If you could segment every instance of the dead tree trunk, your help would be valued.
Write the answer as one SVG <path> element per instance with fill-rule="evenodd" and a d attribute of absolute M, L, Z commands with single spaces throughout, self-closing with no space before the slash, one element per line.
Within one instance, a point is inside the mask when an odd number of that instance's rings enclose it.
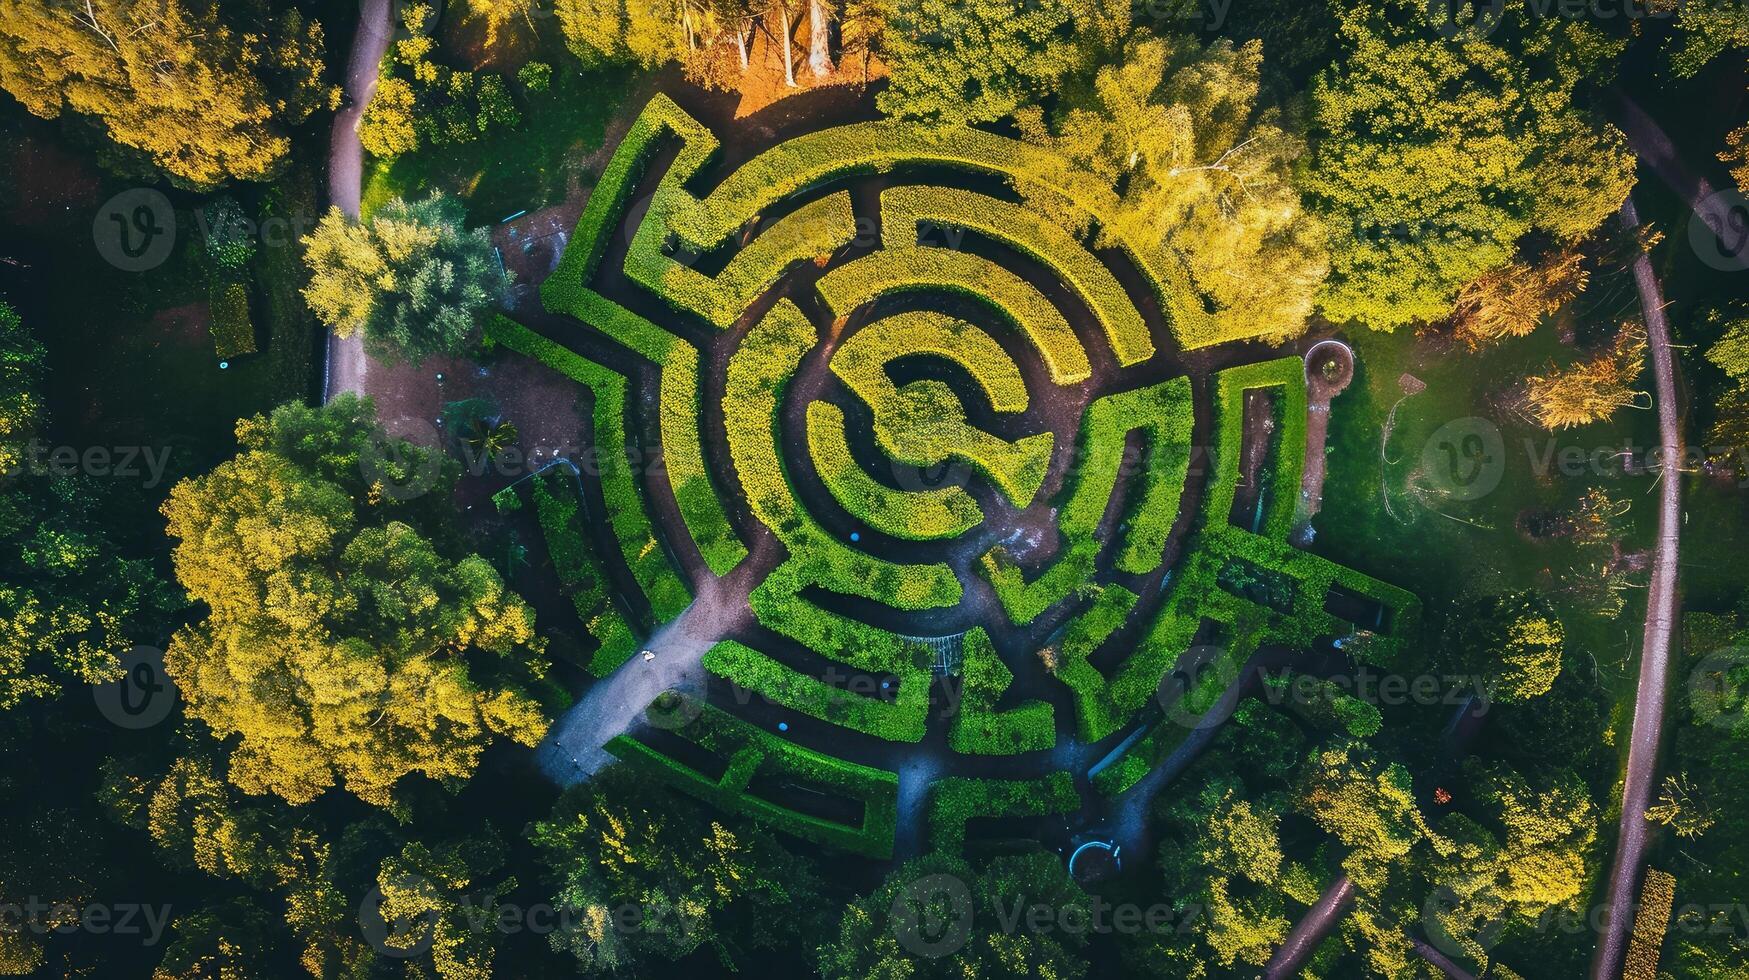
<path fill-rule="evenodd" d="M 833 69 L 828 50 L 830 16 L 824 0 L 809 0 L 810 42 L 809 68 L 816 79 L 825 78 Z"/>

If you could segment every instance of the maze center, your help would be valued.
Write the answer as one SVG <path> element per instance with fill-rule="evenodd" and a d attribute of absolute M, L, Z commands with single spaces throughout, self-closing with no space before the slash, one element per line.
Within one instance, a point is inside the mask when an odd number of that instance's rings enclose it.
<path fill-rule="evenodd" d="M 1100 249 L 1048 216 L 1079 213 L 1097 230 L 1111 194 L 1051 153 L 988 133 L 876 121 L 784 140 L 726 174 L 712 168 L 717 139 L 666 97 L 656 97 L 621 142 L 541 294 L 548 316 L 525 326 L 500 317 L 487 332 L 491 342 L 539 359 L 586 389 L 585 439 L 600 464 L 588 476 L 540 478 L 528 492 L 583 633 L 582 667 L 600 678 L 572 714 L 648 704 L 635 654 L 677 634 L 709 636 L 691 673 L 627 731 L 597 724 L 572 737 L 604 742 L 608 754 L 726 808 L 754 814 L 800 836 L 881 857 L 916 844 L 898 839 L 901 817 L 917 825 L 925 789 L 902 785 L 901 772 L 993 772 L 987 757 L 1003 758 L 1000 799 L 1033 813 L 1082 812 L 1084 799 L 1119 798 L 1196 731 L 1249 660 L 1270 650 L 1337 650 L 1384 665 L 1419 614 L 1415 597 L 1288 544 L 1302 513 L 1307 400 L 1303 361 L 1296 355 L 1249 364 L 1231 342 L 1269 334 L 1267 323 L 1237 327 L 1206 311 L 1172 252 L 1120 239 Z M 949 838 L 973 815 L 955 810 L 928 823 Z M 879 243 L 857 242 L 858 217 L 879 217 Z M 932 173 L 980 187 L 929 185 Z M 641 220 L 629 203 L 650 195 Z"/>

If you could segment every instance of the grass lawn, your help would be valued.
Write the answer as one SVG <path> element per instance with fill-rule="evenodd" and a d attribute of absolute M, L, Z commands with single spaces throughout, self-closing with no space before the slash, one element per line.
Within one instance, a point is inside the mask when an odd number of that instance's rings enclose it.
<path fill-rule="evenodd" d="M 562 61 L 556 64 L 551 85 L 547 92 L 530 95 L 519 91 L 518 104 L 524 117 L 517 130 L 462 144 L 427 148 L 389 160 L 367 161 L 361 211 L 367 215 L 395 196 L 412 197 L 439 188 L 463 199 L 472 224 L 492 224 L 521 210 L 535 210 L 561 202 L 573 185 L 588 186 L 599 166 L 593 155 L 601 147 L 609 121 L 624 103 L 640 76 L 636 72 L 616 69 L 582 72 Z"/>

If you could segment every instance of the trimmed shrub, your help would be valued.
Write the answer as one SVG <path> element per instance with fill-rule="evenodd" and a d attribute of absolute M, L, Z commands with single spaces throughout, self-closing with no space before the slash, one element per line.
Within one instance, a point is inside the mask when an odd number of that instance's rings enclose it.
<path fill-rule="evenodd" d="M 1038 352 L 1055 384 L 1070 385 L 1087 379 L 1092 373 L 1084 348 L 1063 316 L 1038 289 L 1011 271 L 981 256 L 944 249 L 902 246 L 897 242 L 887 242 L 886 247 L 826 273 L 816 287 L 833 314 L 842 316 L 883 296 L 914 291 L 943 291 L 965 296 L 988 306 L 1024 333 Z"/>
<path fill-rule="evenodd" d="M 626 378 L 500 315 L 487 323 L 486 335 L 491 341 L 536 359 L 590 389 L 592 403 L 593 451 L 592 458 L 608 513 L 607 518 L 630 572 L 649 602 L 654 627 L 670 621 L 690 604 L 691 594 L 656 538 L 654 527 L 643 506 L 627 454 L 632 445 L 625 426 Z"/>
<path fill-rule="evenodd" d="M 848 514 L 888 536 L 909 540 L 931 540 L 954 538 L 977 526 L 983 519 L 982 511 L 963 488 L 955 486 L 920 492 L 902 492 L 875 481 L 853 460 L 844 430 L 844 415 L 837 406 L 819 400 L 808 405 L 807 418 L 809 453 L 822 482 Z"/>
<path fill-rule="evenodd" d="M 905 312 L 871 322 L 843 341 L 831 357 L 830 366 L 834 373 L 871 405 L 893 384 L 886 372 L 887 365 L 898 358 L 924 354 L 935 355 L 960 365 L 980 386 L 995 412 L 1018 413 L 1025 410 L 1030 400 L 1020 368 L 998 341 L 980 328 L 958 318 L 928 310 Z"/>
<path fill-rule="evenodd" d="M 255 332 L 250 312 L 247 286 L 240 282 L 228 282 L 221 284 L 214 283 L 210 306 L 211 318 L 211 332 L 215 353 L 222 360 L 257 351 Z"/>
<path fill-rule="evenodd" d="M 929 842 L 932 849 L 958 853 L 965 844 L 967 823 L 975 817 L 1015 817 L 1077 812 L 1082 805 L 1070 773 L 1054 772 L 1042 778 L 1031 780 L 1011 780 L 950 777 L 937 780 L 931 786 L 928 805 Z"/>
<path fill-rule="evenodd" d="M 974 230 L 994 240 L 1010 245 L 1049 267 L 1086 302 L 1103 329 L 1119 364 L 1126 367 L 1147 360 L 1156 352 L 1147 327 L 1132 301 L 1110 271 L 1073 236 L 1037 211 L 963 189 L 912 185 L 889 188 L 882 193 L 882 218 L 888 235 L 912 235 L 920 222 Z"/>
<path fill-rule="evenodd" d="M 1012 683 L 1013 675 L 998 655 L 986 632 L 981 628 L 974 628 L 964 636 L 964 658 L 960 701 L 949 732 L 949 745 L 956 751 L 968 754 L 1003 755 L 1050 749 L 1056 742 L 1054 711 L 1049 703 L 1038 700 L 1027 701 L 1008 709 L 998 711 L 996 704 Z"/>
<path fill-rule="evenodd" d="M 684 524 L 708 567 L 718 576 L 729 574 L 749 552 L 735 533 L 710 476 L 700 436 L 699 357 L 694 347 L 676 340 L 662 369 L 659 396 L 659 418 L 664 466 Z"/>
<path fill-rule="evenodd" d="M 676 733 L 731 761 L 721 780 L 713 780 L 626 735 L 608 742 L 607 750 L 628 764 L 726 810 L 745 814 L 774 828 L 809 841 L 877 859 L 890 858 L 896 832 L 898 784 L 897 773 L 855 764 L 803 748 L 737 719 L 701 701 L 670 691 L 659 695 L 650 708 L 671 717 L 694 716 Z M 746 792 L 754 776 L 762 773 L 820 786 L 865 804 L 861 826 L 851 826 L 798 812 Z"/>
<path fill-rule="evenodd" d="M 540 525 L 561 587 L 569 596 L 579 617 L 598 646 L 583 667 L 596 677 L 605 677 L 627 661 L 637 650 L 639 642 L 612 600 L 610 583 L 589 540 L 580 515 L 580 502 L 576 486 L 562 486 L 556 490 L 549 483 L 564 478 L 549 474 L 533 481 L 532 492 Z"/>
<path fill-rule="evenodd" d="M 920 742 L 924 736 L 924 718 L 902 705 L 842 690 L 798 672 L 762 653 L 730 639 L 714 645 L 705 655 L 702 665 L 710 672 L 776 703 L 827 722 L 891 741 Z"/>

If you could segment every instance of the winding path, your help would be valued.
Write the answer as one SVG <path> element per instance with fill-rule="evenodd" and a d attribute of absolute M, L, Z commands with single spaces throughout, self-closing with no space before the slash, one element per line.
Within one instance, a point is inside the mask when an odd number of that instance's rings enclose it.
<path fill-rule="evenodd" d="M 1666 706 L 1671 647 L 1678 617 L 1678 550 L 1681 519 L 1680 468 L 1684 447 L 1677 402 L 1675 365 L 1665 301 L 1648 255 L 1642 250 L 1633 260 L 1631 267 L 1645 319 L 1657 408 L 1660 443 L 1658 530 L 1652 560 L 1638 682 L 1624 782 L 1618 841 L 1608 881 L 1607 902 L 1610 910 L 1598 945 L 1591 974 L 1594 980 L 1613 980 L 1621 974 L 1633 926 L 1634 908 L 1651 827 L 1645 816 L 1656 782 Z M 1637 233 L 1641 224 L 1631 195 L 1621 206 L 1621 220 L 1630 233 Z"/>
<path fill-rule="evenodd" d="M 366 109 L 377 87 L 379 66 L 392 36 L 392 0 L 360 0 L 358 22 L 348 60 L 344 91 L 348 103 L 336 113 L 331 133 L 328 163 L 328 195 L 330 203 L 355 221 L 361 214 L 363 152 L 358 131 Z M 341 392 L 363 392 L 363 383 L 369 364 L 360 333 L 344 339 L 324 331 L 327 345 L 322 395 L 325 403 Z"/>

